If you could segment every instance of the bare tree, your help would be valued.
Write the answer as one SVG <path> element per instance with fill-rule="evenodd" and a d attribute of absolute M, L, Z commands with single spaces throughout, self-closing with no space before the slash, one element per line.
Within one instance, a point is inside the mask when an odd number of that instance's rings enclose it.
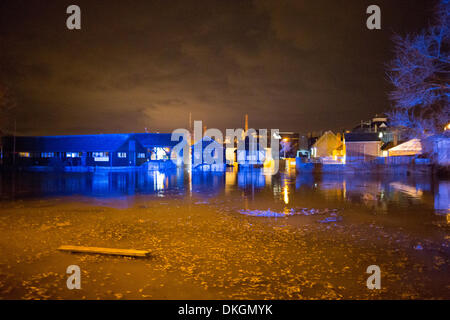
<path fill-rule="evenodd" d="M 390 93 L 390 98 L 394 103 L 393 109 L 389 114 L 392 124 L 405 128 L 411 137 L 425 137 L 442 131 L 449 120 L 450 114 L 450 56 L 449 52 L 450 46 L 450 0 L 440 0 L 435 10 L 435 22 L 431 26 L 417 34 L 410 34 L 405 36 L 395 35 L 393 39 L 395 46 L 394 50 L 395 56 L 388 66 L 388 76 L 395 89 Z"/>
<path fill-rule="evenodd" d="M 279 151 L 283 153 L 283 157 L 285 157 L 286 159 L 286 155 L 288 155 L 292 148 L 292 146 L 291 142 L 286 139 L 283 139 L 281 142 L 282 149 Z"/>

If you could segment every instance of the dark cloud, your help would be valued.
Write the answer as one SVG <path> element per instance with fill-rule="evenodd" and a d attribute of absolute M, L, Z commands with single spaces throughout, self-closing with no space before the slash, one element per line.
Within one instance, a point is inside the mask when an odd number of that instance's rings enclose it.
<path fill-rule="evenodd" d="M 189 112 L 197 119 L 205 120 L 207 126 L 221 128 L 242 126 L 243 114 L 249 113 L 251 126 L 258 128 L 277 128 L 285 130 L 305 131 L 348 127 L 389 107 L 383 64 L 390 58 L 391 47 L 390 38 L 393 32 L 414 31 L 426 24 L 432 3 L 428 0 L 380 0 L 383 22 L 381 31 L 370 31 L 365 28 L 365 10 L 371 1 L 343 1 L 307 0 L 285 1 L 76 1 L 82 10 L 82 31 L 68 31 L 65 26 L 65 9 L 72 1 L 3 0 L 0 4 L 0 80 L 13 89 L 18 101 L 17 123 L 20 132 L 30 134 L 117 132 L 139 132 L 145 129 L 165 131 L 187 126 Z"/>

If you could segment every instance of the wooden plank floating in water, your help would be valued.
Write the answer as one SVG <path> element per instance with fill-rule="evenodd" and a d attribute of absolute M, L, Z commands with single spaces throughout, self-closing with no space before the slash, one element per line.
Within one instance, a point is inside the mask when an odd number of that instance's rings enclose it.
<path fill-rule="evenodd" d="M 150 253 L 150 251 L 145 250 L 125 249 L 111 248 L 91 247 L 79 246 L 63 245 L 58 248 L 58 250 L 65 251 L 81 253 L 90 253 L 110 255 L 132 256 L 133 257 L 147 257 Z"/>

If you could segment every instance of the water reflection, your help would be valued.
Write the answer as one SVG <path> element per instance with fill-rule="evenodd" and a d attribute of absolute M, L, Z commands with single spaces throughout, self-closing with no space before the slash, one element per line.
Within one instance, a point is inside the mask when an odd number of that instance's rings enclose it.
<path fill-rule="evenodd" d="M 449 196 L 450 182 L 448 181 L 441 181 L 439 184 L 435 193 L 434 202 L 434 206 L 435 210 L 439 213 L 447 214 L 447 222 L 450 222 L 450 213 Z"/>
<path fill-rule="evenodd" d="M 233 172 L 233 174 L 237 175 L 238 186 L 241 188 L 253 187 L 260 188 L 264 188 L 266 184 L 266 180 L 264 175 L 260 168 L 257 170 L 245 170 L 241 171 L 238 173 Z"/>
<path fill-rule="evenodd" d="M 446 215 L 450 214 L 449 195 L 449 181 L 441 180 L 437 181 L 425 176 L 407 177 L 382 177 L 325 175 L 319 176 L 308 174 L 297 175 L 294 171 L 281 172 L 276 175 L 272 175 L 263 169 L 238 171 L 235 169 L 224 172 L 192 172 L 178 169 L 170 171 L 89 173 L 31 173 L 5 174 L 1 175 L 0 192 L 1 198 L 5 200 L 29 197 L 47 197 L 78 194 L 79 195 L 97 197 L 115 197 L 152 194 L 162 197 L 178 196 L 218 198 L 223 196 L 240 198 L 245 197 L 244 202 L 252 201 L 271 206 L 271 202 L 287 207 L 301 206 L 307 201 L 314 201 L 321 204 L 334 203 L 360 204 L 379 211 L 387 211 L 390 205 L 399 205 L 406 208 L 416 204 L 428 206 L 437 213 Z"/>

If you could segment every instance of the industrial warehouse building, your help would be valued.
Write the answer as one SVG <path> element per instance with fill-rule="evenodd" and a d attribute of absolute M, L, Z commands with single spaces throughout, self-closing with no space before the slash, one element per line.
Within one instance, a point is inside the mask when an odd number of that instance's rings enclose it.
<path fill-rule="evenodd" d="M 139 167 L 148 162 L 169 162 L 172 149 L 179 141 L 171 141 L 171 134 L 147 133 L 138 133 L 136 134 L 108 134 L 86 135 L 42 136 L 8 136 L 2 137 L 1 146 L 1 157 L 3 166 L 32 167 L 52 167 L 75 168 L 110 168 Z"/>

